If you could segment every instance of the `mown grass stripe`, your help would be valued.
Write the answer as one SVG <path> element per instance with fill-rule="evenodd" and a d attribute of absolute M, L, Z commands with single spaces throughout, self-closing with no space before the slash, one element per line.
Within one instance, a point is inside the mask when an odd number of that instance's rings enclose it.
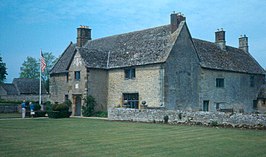
<path fill-rule="evenodd" d="M 248 156 L 262 156 L 266 153 L 265 149 L 266 143 L 266 131 L 227 129 L 222 129 L 193 126 L 179 126 L 160 124 L 117 122 L 102 120 L 71 118 L 69 119 L 45 119 L 13 120 L 0 121 L 0 156 L 26 156 L 241 156 Z"/>

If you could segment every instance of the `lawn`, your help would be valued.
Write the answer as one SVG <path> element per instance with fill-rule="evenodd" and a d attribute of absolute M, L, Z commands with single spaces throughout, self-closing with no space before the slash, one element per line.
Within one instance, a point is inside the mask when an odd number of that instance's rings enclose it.
<path fill-rule="evenodd" d="M 3 119 L 10 118 L 21 118 L 22 116 L 22 114 L 20 113 L 0 113 L 0 119 L 1 119 L 5 118 Z"/>
<path fill-rule="evenodd" d="M 49 157 L 56 156 L 80 156 L 96 156 L 100 157 L 107 156 L 119 156 L 123 157 L 128 156 L 156 156 L 160 157 L 177 156 L 216 156 L 230 156 L 235 157 L 266 156 L 266 131 L 232 129 L 212 128 L 196 126 L 185 126 L 158 124 L 123 122 L 118 122 L 102 120 L 74 118 L 62 119 L 47 119 L 49 118 L 37 119 L 16 119 L 0 120 L 0 157 L 11 156 L 39 156 L 45 156 Z"/>

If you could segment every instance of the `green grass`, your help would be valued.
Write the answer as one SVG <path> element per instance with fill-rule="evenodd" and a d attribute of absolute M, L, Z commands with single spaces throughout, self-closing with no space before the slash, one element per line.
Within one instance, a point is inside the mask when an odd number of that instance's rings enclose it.
<path fill-rule="evenodd" d="M 20 113 L 0 113 L 0 119 L 5 118 L 21 118 L 22 116 L 22 114 Z"/>
<path fill-rule="evenodd" d="M 213 156 L 217 157 L 222 156 L 242 157 L 261 156 L 266 156 L 266 131 L 231 129 L 222 129 L 194 126 L 185 126 L 141 123 L 117 122 L 102 120 L 73 118 L 63 119 L 16 119 L 0 120 L 0 157 L 11 156 L 28 156 L 45 156 L 49 157 L 60 156 L 80 156 L 95 156 L 102 157 L 106 156 L 110 157 L 117 156 L 123 157 L 128 156 L 156 156 L 160 157 L 177 156 L 196 156 Z"/>

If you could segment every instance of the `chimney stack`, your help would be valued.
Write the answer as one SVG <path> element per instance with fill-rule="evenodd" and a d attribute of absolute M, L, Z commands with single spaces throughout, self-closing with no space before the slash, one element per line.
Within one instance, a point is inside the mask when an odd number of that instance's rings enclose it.
<path fill-rule="evenodd" d="M 247 53 L 249 52 L 248 47 L 248 38 L 245 34 L 244 36 L 241 35 L 239 39 L 239 49 L 241 49 Z"/>
<path fill-rule="evenodd" d="M 176 31 L 178 27 L 181 22 L 186 20 L 186 18 L 182 15 L 184 14 L 178 13 L 173 12 L 170 17 L 171 23 L 171 33 L 175 32 Z"/>
<path fill-rule="evenodd" d="M 91 40 L 91 29 L 87 26 L 82 26 L 82 25 L 78 28 L 77 29 L 77 46 L 80 47 L 84 46 L 87 41 Z"/>
<path fill-rule="evenodd" d="M 225 32 L 222 27 L 220 31 L 219 28 L 215 33 L 215 42 L 222 50 L 226 50 L 226 45 L 225 36 Z"/>

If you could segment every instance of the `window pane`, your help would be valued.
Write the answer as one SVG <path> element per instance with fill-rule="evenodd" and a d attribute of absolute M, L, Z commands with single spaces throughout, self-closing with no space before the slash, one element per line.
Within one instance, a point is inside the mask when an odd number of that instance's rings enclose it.
<path fill-rule="evenodd" d="M 130 69 L 125 69 L 125 77 L 126 79 L 130 79 Z"/>
<path fill-rule="evenodd" d="M 224 79 L 222 78 L 217 78 L 216 81 L 216 87 L 224 87 Z"/>
<path fill-rule="evenodd" d="M 125 74 L 125 79 L 134 79 L 135 77 L 135 68 L 128 68 L 124 70 Z"/>
<path fill-rule="evenodd" d="M 80 71 L 75 71 L 75 80 L 80 80 Z"/>
<path fill-rule="evenodd" d="M 133 108 L 138 109 L 138 105 L 139 101 L 138 100 L 139 98 L 138 93 L 123 93 L 123 98 L 124 102 L 123 102 L 125 107 L 129 108 Z"/>
<path fill-rule="evenodd" d="M 135 68 L 132 68 L 131 71 L 131 78 L 135 78 Z"/>

